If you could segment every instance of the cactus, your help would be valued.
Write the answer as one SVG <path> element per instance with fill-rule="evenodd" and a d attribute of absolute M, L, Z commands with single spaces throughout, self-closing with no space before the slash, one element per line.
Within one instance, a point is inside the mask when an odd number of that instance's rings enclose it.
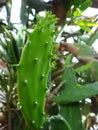
<path fill-rule="evenodd" d="M 46 94 L 47 83 L 48 75 L 50 68 L 51 56 L 53 48 L 53 43 L 55 31 L 55 23 L 57 20 L 53 14 L 50 13 L 52 12 L 46 12 L 46 14 L 44 18 L 38 15 L 37 18 L 37 24 L 32 32 L 28 34 L 28 38 L 26 43 L 23 49 L 22 55 L 21 56 L 20 61 L 17 67 L 17 77 L 19 100 L 21 108 L 21 110 L 25 118 L 27 125 L 30 126 L 30 129 L 37 130 L 39 130 L 41 127 L 44 121 L 45 114 L 44 113 L 45 102 Z"/>
<path fill-rule="evenodd" d="M 48 119 L 47 120 L 44 124 L 41 130 L 71 130 L 71 129 L 67 121 L 60 115 L 57 115 L 53 116 Z"/>

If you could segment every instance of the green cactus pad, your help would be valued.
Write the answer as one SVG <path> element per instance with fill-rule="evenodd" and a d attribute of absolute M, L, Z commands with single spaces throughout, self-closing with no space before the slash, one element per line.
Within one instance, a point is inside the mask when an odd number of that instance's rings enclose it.
<path fill-rule="evenodd" d="M 42 125 L 44 121 L 44 110 L 46 95 L 46 89 L 47 85 L 48 75 L 50 69 L 51 55 L 53 48 L 54 44 L 55 24 L 55 23 L 57 20 L 54 15 L 47 11 L 45 17 L 40 17 L 42 16 L 37 15 L 37 24 L 32 32 L 28 34 L 27 42 L 26 43 L 23 49 L 19 64 L 17 68 L 17 76 L 19 100 L 23 114 L 28 125 L 34 130 L 39 130 L 39 129 Z"/>

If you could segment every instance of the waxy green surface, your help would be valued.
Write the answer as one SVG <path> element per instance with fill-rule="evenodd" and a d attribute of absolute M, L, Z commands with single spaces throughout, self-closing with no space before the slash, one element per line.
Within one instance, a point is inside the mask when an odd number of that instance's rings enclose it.
<path fill-rule="evenodd" d="M 19 64 L 17 68 L 17 76 L 19 100 L 21 107 L 21 109 L 28 125 L 34 130 L 39 130 L 42 125 L 44 121 L 44 109 L 45 105 L 46 93 L 47 84 L 49 69 L 50 71 L 51 56 L 54 44 L 53 45 L 55 30 L 55 23 L 57 19 L 50 12 L 46 12 L 46 16 L 43 18 L 39 16 L 37 16 L 37 24 L 32 32 L 28 34 L 28 37 L 27 42 L 23 49 L 23 50 Z"/>

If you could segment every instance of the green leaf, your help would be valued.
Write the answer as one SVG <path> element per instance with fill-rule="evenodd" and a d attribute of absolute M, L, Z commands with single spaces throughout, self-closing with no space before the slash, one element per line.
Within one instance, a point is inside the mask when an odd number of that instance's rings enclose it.
<path fill-rule="evenodd" d="M 60 104 L 60 113 L 68 122 L 72 129 L 73 130 L 83 130 L 81 119 L 81 114 L 80 107 L 78 102 L 74 102 L 76 103 L 66 104 L 68 105 L 64 104 Z M 77 82 L 76 83 L 76 78 L 74 70 L 71 68 L 66 68 L 64 72 L 63 79 L 61 80 L 66 80 L 66 85 L 65 83 L 61 90 L 60 95 L 66 95 L 67 93 L 68 92 L 76 88 Z M 60 96 L 56 98 L 62 99 L 60 97 Z M 70 93 L 72 94 L 75 92 Z M 68 98 L 70 98 L 69 96 Z"/>
<path fill-rule="evenodd" d="M 92 31 L 90 27 L 86 26 L 80 26 L 80 28 L 84 31 L 90 33 L 88 32 L 92 33 Z"/>
<path fill-rule="evenodd" d="M 72 90 L 72 89 L 77 87 L 77 84 L 75 75 L 75 71 L 71 68 L 66 68 L 64 72 L 62 80 L 65 80 L 66 82 L 62 87 L 60 92 L 59 93 L 59 97 L 58 95 L 55 99 L 55 101 L 58 101 L 61 97 L 61 95 L 66 95 L 67 93 L 68 92 Z"/>
<path fill-rule="evenodd" d="M 92 3 L 91 0 L 87 0 L 85 1 L 81 4 L 79 8 L 82 12 L 86 10 L 89 6 L 91 6 Z"/>
<path fill-rule="evenodd" d="M 78 57 L 92 58 L 94 54 L 94 52 L 93 48 L 85 44 L 79 44 L 77 43 L 75 44 L 78 48 L 79 46 L 79 52 Z"/>
<path fill-rule="evenodd" d="M 20 1 L 22 2 L 21 5 L 21 10 L 20 17 L 23 25 L 26 25 L 27 23 L 28 14 L 26 6 L 27 6 L 27 0 L 22 0 L 24 1 Z"/>
<path fill-rule="evenodd" d="M 83 12 L 84 11 L 92 4 L 91 0 L 87 0 L 83 2 L 82 0 L 80 1 L 75 0 L 74 3 L 74 7 L 75 5 L 74 10 L 75 10 L 73 14 L 75 16 L 73 17 L 77 17 L 80 16 Z"/>
<path fill-rule="evenodd" d="M 92 67 L 92 63 L 87 63 L 89 64 L 83 65 L 75 69 L 76 72 L 82 72 L 91 68 Z"/>
<path fill-rule="evenodd" d="M 63 115 L 64 118 L 66 119 L 70 126 L 72 130 L 83 130 L 82 124 L 81 120 L 82 122 L 81 112 L 80 108 L 79 103 L 75 102 L 76 103 L 66 104 L 61 104 L 60 107 L 60 114 Z"/>
<path fill-rule="evenodd" d="M 89 45 L 91 46 L 95 41 L 97 38 L 98 40 L 98 32 L 96 33 L 95 33 L 89 41 L 88 44 Z"/>
<path fill-rule="evenodd" d="M 60 104 L 68 104 L 74 102 L 76 102 L 80 100 L 85 100 L 83 99 L 88 98 L 98 94 L 98 82 L 94 82 L 96 83 L 92 83 L 82 86 L 83 87 L 78 87 L 71 89 L 68 90 L 68 88 L 65 93 L 63 93 L 57 97 L 55 99 L 56 102 Z"/>
<path fill-rule="evenodd" d="M 97 60 L 92 62 L 92 67 L 91 71 L 93 76 L 96 81 L 98 81 L 98 68 L 97 70 L 98 66 L 98 61 Z"/>
<path fill-rule="evenodd" d="M 98 23 L 92 21 L 82 20 L 79 20 L 75 21 L 75 24 L 81 26 L 88 26 L 89 27 L 98 26 Z"/>
<path fill-rule="evenodd" d="M 75 7 L 79 7 L 79 4 L 80 6 L 83 1 L 84 0 L 82 0 L 74 0 L 74 5 Z"/>
<path fill-rule="evenodd" d="M 59 129 L 64 130 L 72 130 L 69 125 L 67 121 L 65 120 L 63 116 L 59 115 L 54 115 L 56 116 L 53 116 L 47 119 L 43 126 L 41 130 L 50 130 L 51 127 L 51 130 L 61 130 Z"/>
<path fill-rule="evenodd" d="M 69 66 L 69 65 L 71 62 L 73 57 L 72 54 L 70 54 L 66 56 L 65 65 L 65 66 Z"/>

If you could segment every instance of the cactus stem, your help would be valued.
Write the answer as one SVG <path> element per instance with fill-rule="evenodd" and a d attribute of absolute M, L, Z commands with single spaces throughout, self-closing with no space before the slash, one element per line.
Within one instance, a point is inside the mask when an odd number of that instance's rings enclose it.
<path fill-rule="evenodd" d="M 17 70 L 17 74 L 18 90 L 20 103 L 23 107 L 22 106 L 22 111 L 27 122 L 33 130 L 39 130 L 39 128 L 43 125 L 45 116 L 44 116 L 43 112 L 45 108 L 46 91 L 46 87 L 48 83 L 48 77 L 50 69 L 51 57 L 52 54 L 49 54 L 54 50 L 52 50 L 54 45 L 53 44 L 54 39 L 53 35 L 51 35 L 53 31 L 54 33 L 55 28 L 54 26 L 57 19 L 49 12 L 47 12 L 45 18 L 38 16 L 37 19 L 38 20 L 36 25 L 33 31 L 32 32 L 28 33 L 28 35 L 26 43 L 23 49 L 19 64 L 20 64 L 20 66 Z M 45 49 L 45 45 L 46 43 L 46 47 Z M 28 74 L 27 72 L 28 70 Z"/>

